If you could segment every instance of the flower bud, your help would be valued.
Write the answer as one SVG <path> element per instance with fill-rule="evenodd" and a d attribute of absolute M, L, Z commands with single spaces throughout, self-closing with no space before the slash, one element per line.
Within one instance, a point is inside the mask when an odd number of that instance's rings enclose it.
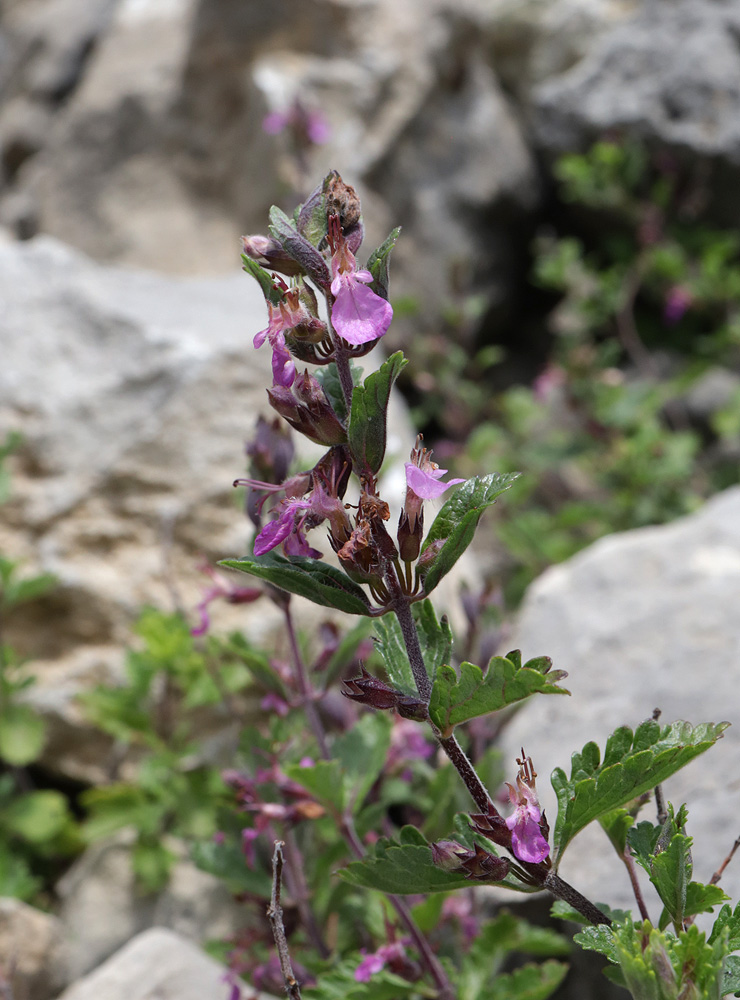
<path fill-rule="evenodd" d="M 430 844 L 433 863 L 438 867 L 450 872 L 454 872 L 460 870 L 461 858 L 468 854 L 468 849 L 456 841 L 448 841 L 445 840 L 436 842 Z"/>
<path fill-rule="evenodd" d="M 257 235 L 241 237 L 243 253 L 263 266 L 288 276 L 294 276 L 305 273 L 303 267 L 289 255 L 278 241 L 271 236 Z"/>
<path fill-rule="evenodd" d="M 341 690 L 344 696 L 358 703 L 377 709 L 385 710 L 396 708 L 400 693 L 369 673 L 362 665 L 360 677 L 349 679 L 344 681 L 348 690 Z"/>
<path fill-rule="evenodd" d="M 399 519 L 397 538 L 400 556 L 404 562 L 412 562 L 416 560 L 419 554 L 423 533 L 423 513 L 420 511 L 414 522 L 413 529 L 407 513 L 402 510 Z"/>
<path fill-rule="evenodd" d="M 306 373 L 303 377 L 299 376 L 296 381 L 301 383 L 301 387 L 298 391 L 308 403 L 296 397 L 287 387 L 276 385 L 267 391 L 270 404 L 296 430 L 315 442 L 324 445 L 337 445 L 346 441 L 346 433 L 327 400 L 318 382 L 311 376 Z M 315 386 L 310 383 L 312 378 Z"/>
<path fill-rule="evenodd" d="M 441 841 L 431 845 L 432 855 L 435 864 L 447 871 L 463 874 L 471 881 L 500 881 L 504 879 L 510 870 L 510 863 L 507 859 L 498 857 L 475 843 L 472 851 L 453 841 Z"/>

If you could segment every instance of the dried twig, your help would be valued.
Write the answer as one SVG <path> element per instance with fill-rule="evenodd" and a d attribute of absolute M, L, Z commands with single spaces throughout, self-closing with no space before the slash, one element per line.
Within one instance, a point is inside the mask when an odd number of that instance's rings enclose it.
<path fill-rule="evenodd" d="M 276 840 L 274 844 L 273 863 L 273 877 L 271 901 L 267 911 L 267 915 L 271 925 L 274 939 L 278 954 L 287 996 L 292 1000 L 301 1000 L 301 994 L 299 985 L 294 975 L 290 958 L 283 920 L 283 911 L 280 903 L 283 865 L 282 841 Z"/>

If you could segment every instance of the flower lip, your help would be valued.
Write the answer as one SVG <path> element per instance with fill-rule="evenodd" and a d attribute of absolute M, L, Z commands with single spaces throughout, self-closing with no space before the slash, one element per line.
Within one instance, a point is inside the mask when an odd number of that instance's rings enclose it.
<path fill-rule="evenodd" d="M 542 827 L 545 822 L 540 809 L 535 787 L 536 773 L 533 768 L 531 758 L 526 757 L 522 748 L 522 758 L 516 760 L 520 767 L 516 780 L 516 787 L 507 782 L 510 800 L 516 807 L 514 813 L 505 820 L 506 825 L 512 835 L 512 852 L 520 860 L 532 863 L 540 863 L 550 855 L 550 847 L 543 833 Z"/>

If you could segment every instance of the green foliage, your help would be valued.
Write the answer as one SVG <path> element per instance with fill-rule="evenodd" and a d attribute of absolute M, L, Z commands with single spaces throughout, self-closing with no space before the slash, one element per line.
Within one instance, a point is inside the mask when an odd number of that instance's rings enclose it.
<path fill-rule="evenodd" d="M 472 541 L 482 513 L 518 478 L 516 474 L 492 474 L 481 477 L 475 477 L 463 483 L 445 503 L 435 519 L 422 546 L 420 575 L 427 595 L 433 591 L 442 579 L 451 569 Z M 423 564 L 425 554 L 430 560 Z"/>
<path fill-rule="evenodd" d="M 662 782 L 713 745 L 727 727 L 728 723 L 704 724 L 693 727 L 687 722 L 678 722 L 662 727 L 650 719 L 633 731 L 627 727 L 620 727 L 608 738 L 602 760 L 598 746 L 593 742 L 586 744 L 581 752 L 572 754 L 570 779 L 560 767 L 553 771 L 551 780 L 558 799 L 558 816 L 555 824 L 553 861 L 557 867 L 567 846 L 576 834 L 591 822 L 616 809 Z"/>
<path fill-rule="evenodd" d="M 452 647 L 452 632 L 445 616 L 439 622 L 429 599 L 413 604 L 412 611 L 415 621 L 419 643 L 428 675 L 433 684 L 439 666 L 449 660 Z M 398 689 L 409 694 L 416 694 L 415 684 L 405 647 L 400 627 L 395 616 L 387 615 L 373 623 L 376 634 L 376 647 L 381 657 L 390 682 Z"/>
<path fill-rule="evenodd" d="M 264 580 L 285 591 L 305 597 L 317 604 L 356 615 L 369 615 L 370 604 L 362 589 L 337 568 L 320 560 L 297 556 L 285 557 L 272 551 L 260 557 L 247 557 L 231 560 L 224 560 L 221 565 L 250 574 Z"/>
<path fill-rule="evenodd" d="M 401 227 L 395 227 L 381 246 L 372 252 L 367 262 L 367 269 L 373 276 L 373 281 L 370 286 L 373 292 L 387 300 L 389 296 L 389 268 L 391 253 L 397 241 L 401 231 Z"/>
<path fill-rule="evenodd" d="M 408 362 L 399 351 L 386 360 L 377 371 L 368 375 L 362 385 L 356 386 L 353 394 L 348 429 L 349 443 L 358 475 L 367 476 L 378 473 L 385 457 L 386 443 L 387 414 L 391 390 L 400 373 Z"/>
<path fill-rule="evenodd" d="M 273 305 L 277 305 L 281 302 L 283 295 L 282 291 L 275 283 L 270 273 L 255 261 L 246 255 L 242 255 L 243 269 L 249 274 L 257 280 L 264 295 L 266 300 Z"/>
<path fill-rule="evenodd" d="M 495 712 L 524 699 L 537 692 L 549 694 L 569 694 L 556 683 L 566 675 L 563 671 L 549 671 L 552 662 L 543 656 L 520 666 L 507 657 L 496 656 L 491 659 L 486 672 L 474 664 L 463 662 L 459 669 L 459 676 L 453 667 L 447 665 L 440 667 L 433 689 L 429 708 L 430 718 L 445 737 L 451 735 L 454 727 L 473 718 Z"/>

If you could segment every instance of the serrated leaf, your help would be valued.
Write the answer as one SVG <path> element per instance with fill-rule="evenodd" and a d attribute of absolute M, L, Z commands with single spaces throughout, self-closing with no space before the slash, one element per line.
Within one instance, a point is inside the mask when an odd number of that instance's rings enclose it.
<path fill-rule="evenodd" d="M 422 555 L 430 549 L 437 554 L 430 563 L 420 570 L 426 596 L 430 594 L 454 565 L 472 541 L 478 523 L 484 511 L 518 478 L 518 474 L 493 474 L 483 477 L 475 477 L 463 483 L 443 506 L 434 521 L 422 547 Z"/>
<path fill-rule="evenodd" d="M 562 900 L 555 900 L 550 909 L 550 913 L 553 918 L 565 920 L 579 924 L 583 924 L 587 922 L 586 918 L 569 904 Z M 603 902 L 596 902 L 597 907 L 616 924 L 631 921 L 632 916 L 630 911 L 618 909 L 613 909 Z"/>
<path fill-rule="evenodd" d="M 348 429 L 349 445 L 358 474 L 376 474 L 380 469 L 385 455 L 387 430 L 387 412 L 392 386 L 407 363 L 402 352 L 398 351 L 386 360 L 379 369 L 366 377 L 363 384 L 356 386 L 353 394 Z"/>
<path fill-rule="evenodd" d="M 619 960 L 619 955 L 615 933 L 610 927 L 602 924 L 597 926 L 588 926 L 574 935 L 574 941 L 587 951 L 594 951 L 605 956 L 611 962 L 618 964 Z M 579 915 L 579 921 L 584 919 Z"/>
<path fill-rule="evenodd" d="M 243 269 L 249 274 L 256 279 L 260 286 L 266 301 L 275 306 L 279 305 L 283 298 L 283 290 L 276 285 L 270 273 L 255 261 L 246 255 L 240 255 L 243 262 Z"/>
<path fill-rule="evenodd" d="M 374 621 L 376 647 L 382 658 L 389 681 L 399 690 L 407 694 L 416 694 L 416 689 L 414 679 L 406 651 L 400 627 L 396 618 L 393 614 L 388 614 Z"/>
<path fill-rule="evenodd" d="M 720 886 L 713 884 L 705 884 L 692 881 L 688 884 L 684 910 L 684 916 L 687 917 L 702 913 L 712 912 L 715 907 L 726 901 L 729 897 Z"/>
<path fill-rule="evenodd" d="M 536 692 L 548 694 L 570 694 L 567 690 L 558 686 L 557 682 L 566 674 L 561 671 L 553 671 L 549 674 L 530 668 L 528 664 L 518 669 L 511 661 L 503 657 L 497 656 L 492 658 L 485 674 L 479 666 L 465 662 L 461 663 L 459 678 L 454 668 L 446 664 L 440 667 L 432 692 L 429 710 L 431 720 L 445 736 L 450 736 L 454 727 L 470 719 L 497 711 L 530 696 Z"/>
<path fill-rule="evenodd" d="M 240 559 L 224 560 L 220 564 L 252 575 L 265 580 L 282 590 L 305 597 L 317 604 L 357 615 L 371 615 L 370 604 L 362 589 L 338 569 L 319 560 L 295 556 L 287 558 L 272 551 L 260 557 L 248 556 Z"/>
<path fill-rule="evenodd" d="M 712 943 L 719 938 L 726 927 L 728 935 L 728 951 L 732 952 L 740 950 L 740 903 L 738 903 L 733 911 L 730 905 L 724 905 L 716 918 L 708 941 Z"/>
<path fill-rule="evenodd" d="M 576 834 L 591 822 L 660 784 L 714 744 L 721 736 L 728 723 L 704 724 L 693 727 L 687 722 L 676 722 L 661 728 L 655 723 L 642 724 L 627 741 L 628 727 L 622 727 L 608 739 L 602 765 L 595 744 L 587 744 L 580 754 L 573 754 L 570 780 L 561 768 L 554 770 L 551 779 L 559 804 L 553 839 L 555 846 L 553 859 L 556 869 L 567 846 Z"/>
<path fill-rule="evenodd" d="M 434 683 L 438 668 L 443 664 L 449 662 L 453 641 L 453 635 L 446 615 L 438 620 L 432 602 L 428 599 L 413 605 L 413 612 L 425 666 L 431 682 Z"/>
<path fill-rule="evenodd" d="M 367 262 L 367 269 L 373 276 L 373 281 L 369 286 L 373 292 L 388 301 L 389 297 L 389 272 L 390 256 L 400 234 L 402 227 L 396 227 L 391 232 L 382 245 L 372 252 Z"/>
<path fill-rule="evenodd" d="M 666 909 L 667 913 L 678 930 L 681 926 L 685 913 L 686 895 L 692 869 L 691 854 L 691 838 L 679 833 L 673 836 L 665 849 L 652 858 L 650 869 L 650 879 L 657 891 Z"/>
<path fill-rule="evenodd" d="M 46 733 L 43 719 L 28 705 L 10 703 L 5 706 L 0 714 L 0 757 L 8 763 L 15 766 L 24 766 L 33 762 L 39 757 L 44 745 Z"/>
<path fill-rule="evenodd" d="M 325 261 L 320 252 L 300 233 L 286 214 L 278 206 L 272 206 L 269 215 L 269 230 L 271 234 L 291 257 L 302 266 L 308 276 L 322 288 L 328 288 L 331 282 L 331 277 Z"/>

